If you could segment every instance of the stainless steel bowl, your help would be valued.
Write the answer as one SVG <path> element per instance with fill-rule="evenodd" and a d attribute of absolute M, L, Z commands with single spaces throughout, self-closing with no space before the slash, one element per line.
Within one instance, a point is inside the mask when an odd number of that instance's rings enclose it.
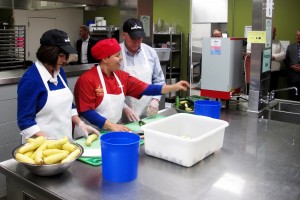
<path fill-rule="evenodd" d="M 44 176 L 50 176 L 59 174 L 64 172 L 72 165 L 74 161 L 82 155 L 84 150 L 82 146 L 76 143 L 70 142 L 71 143 L 77 146 L 80 150 L 80 154 L 72 161 L 67 162 L 65 163 L 53 164 L 45 165 L 47 164 L 42 165 L 38 165 L 32 164 L 27 163 L 18 161 L 15 156 L 19 149 L 19 148 L 23 146 L 25 144 L 23 144 L 19 146 L 14 149 L 12 155 L 14 159 L 20 163 L 32 173 L 37 175 Z"/>

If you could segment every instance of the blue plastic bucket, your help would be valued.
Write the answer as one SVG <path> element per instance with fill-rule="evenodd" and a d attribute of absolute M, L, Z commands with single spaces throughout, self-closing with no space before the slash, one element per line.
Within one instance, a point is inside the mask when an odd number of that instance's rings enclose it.
<path fill-rule="evenodd" d="M 198 100 L 194 102 L 194 114 L 199 115 L 201 115 L 211 117 L 216 119 L 220 119 L 220 117 L 221 103 L 217 101 L 202 100 Z"/>
<path fill-rule="evenodd" d="M 140 137 L 135 134 L 127 132 L 110 132 L 105 134 L 100 137 L 101 144 L 102 158 L 102 174 L 104 179 L 109 181 L 116 182 L 126 182 L 131 181 L 137 178 L 138 170 L 139 151 L 140 143 Z"/>

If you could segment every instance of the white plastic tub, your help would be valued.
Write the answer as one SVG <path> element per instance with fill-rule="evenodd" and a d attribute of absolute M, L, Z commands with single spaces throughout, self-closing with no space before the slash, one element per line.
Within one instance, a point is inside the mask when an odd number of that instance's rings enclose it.
<path fill-rule="evenodd" d="M 178 113 L 173 115 L 142 126 L 141 129 L 144 130 L 145 138 L 145 150 L 146 154 L 173 162 L 186 167 L 190 167 L 201 160 L 223 147 L 223 142 L 225 129 L 229 124 L 225 121 L 203 116 L 184 113 Z"/>
<path fill-rule="evenodd" d="M 170 55 L 171 49 L 169 48 L 154 48 L 154 49 L 156 52 L 160 61 L 169 61 L 170 59 Z"/>

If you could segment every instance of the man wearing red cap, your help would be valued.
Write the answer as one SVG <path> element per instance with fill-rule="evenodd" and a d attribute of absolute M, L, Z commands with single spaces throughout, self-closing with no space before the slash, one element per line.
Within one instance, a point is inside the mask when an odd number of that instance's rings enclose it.
<path fill-rule="evenodd" d="M 187 90 L 189 83 L 185 81 L 181 81 L 173 85 L 150 85 L 130 75 L 126 72 L 120 70 L 120 64 L 122 59 L 120 46 L 116 40 L 113 38 L 99 41 L 91 50 L 94 58 L 99 60 L 99 64 L 93 67 L 82 75 L 77 81 L 74 90 L 76 105 L 80 114 L 91 123 L 99 127 L 113 131 L 131 131 L 125 126 L 117 123 L 120 119 L 122 115 L 122 111 L 124 104 L 125 96 L 131 96 L 138 99 L 145 95 L 159 95 L 168 93 L 174 91 L 183 90 Z"/>
<path fill-rule="evenodd" d="M 151 47 L 146 44 L 142 43 L 145 33 L 143 27 L 143 23 L 138 19 L 133 18 L 126 20 L 123 26 L 123 30 L 122 35 L 124 42 L 121 43 L 123 61 L 121 63 L 121 69 L 127 72 L 131 75 L 149 84 L 154 84 L 161 85 L 165 84 L 165 79 L 160 63 L 159 59 L 155 50 Z M 150 117 L 155 115 L 158 111 L 159 107 L 159 102 L 162 96 L 144 96 L 138 100 L 132 97 L 126 97 L 125 102 L 125 106 L 123 111 L 126 118 L 122 119 L 125 121 L 139 121 L 141 117 Z"/>

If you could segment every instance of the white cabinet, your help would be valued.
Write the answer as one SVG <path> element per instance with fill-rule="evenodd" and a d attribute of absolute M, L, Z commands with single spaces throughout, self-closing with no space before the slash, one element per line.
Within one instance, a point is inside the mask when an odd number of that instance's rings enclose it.
<path fill-rule="evenodd" d="M 192 22 L 195 23 L 227 23 L 228 21 L 228 0 L 193 0 L 192 5 Z"/>
<path fill-rule="evenodd" d="M 243 60 L 242 56 L 243 40 L 242 38 L 203 38 L 202 59 L 201 86 L 201 95 L 204 96 L 229 100 L 231 96 L 232 91 L 236 90 L 242 87 L 243 83 Z"/>

